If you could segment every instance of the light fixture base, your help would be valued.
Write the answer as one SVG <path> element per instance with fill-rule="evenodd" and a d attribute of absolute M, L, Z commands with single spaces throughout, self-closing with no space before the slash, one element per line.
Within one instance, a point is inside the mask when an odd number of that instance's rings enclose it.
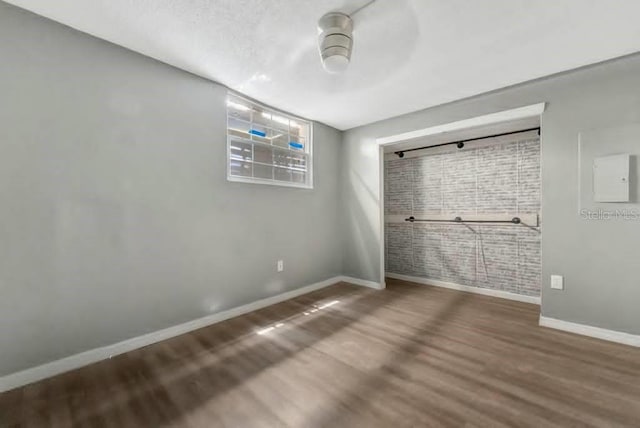
<path fill-rule="evenodd" d="M 338 73 L 343 72 L 347 68 L 350 61 L 353 44 L 353 21 L 348 15 L 338 12 L 330 12 L 321 17 L 318 23 L 319 41 L 319 49 L 322 62 L 326 71 L 330 73 Z"/>

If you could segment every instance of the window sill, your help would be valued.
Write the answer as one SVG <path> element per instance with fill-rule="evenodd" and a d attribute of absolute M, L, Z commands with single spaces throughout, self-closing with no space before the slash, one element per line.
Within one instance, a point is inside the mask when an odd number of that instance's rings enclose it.
<path fill-rule="evenodd" d="M 298 183 L 286 182 L 280 182 L 272 180 L 247 177 L 227 176 L 227 181 L 232 182 L 244 183 L 249 184 L 268 185 L 280 187 L 285 187 L 305 189 L 310 190 L 314 189 L 313 184 Z"/>

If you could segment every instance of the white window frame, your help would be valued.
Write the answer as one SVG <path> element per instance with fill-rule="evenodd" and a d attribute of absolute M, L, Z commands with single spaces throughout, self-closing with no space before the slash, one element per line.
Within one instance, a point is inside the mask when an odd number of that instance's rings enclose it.
<path fill-rule="evenodd" d="M 251 100 L 239 94 L 229 91 L 226 98 L 226 116 L 227 138 L 227 154 L 226 159 L 227 181 L 252 184 L 263 184 L 284 187 L 290 187 L 306 189 L 313 189 L 313 122 L 300 118 L 265 105 Z M 231 174 L 231 146 L 232 140 L 243 141 L 243 137 L 234 136 L 229 133 L 229 113 L 230 109 L 229 104 L 230 98 L 238 99 L 249 105 L 257 107 L 264 110 L 269 113 L 284 117 L 290 120 L 306 124 L 307 125 L 308 133 L 305 150 L 307 160 L 306 183 L 301 183 L 291 182 L 255 177 L 244 177 Z M 252 148 L 256 144 L 265 144 L 248 139 L 245 142 L 252 144 Z M 283 151 L 288 149 L 281 148 Z"/>

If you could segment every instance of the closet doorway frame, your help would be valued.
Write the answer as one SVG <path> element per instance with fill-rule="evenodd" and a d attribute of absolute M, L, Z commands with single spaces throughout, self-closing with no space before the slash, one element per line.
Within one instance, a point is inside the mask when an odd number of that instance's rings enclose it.
<path fill-rule="evenodd" d="M 539 120 L 541 138 L 543 127 L 543 116 L 546 106 L 546 102 L 542 102 L 470 118 L 429 127 L 413 131 L 382 137 L 375 138 L 378 149 L 379 199 L 379 220 L 380 252 L 379 256 L 380 270 L 380 288 L 386 288 L 385 251 L 386 246 L 385 237 L 384 172 L 384 156 L 386 147 L 426 137 L 434 137 L 440 134 L 462 131 L 467 131 L 474 128 L 503 124 L 516 121 L 535 118 Z"/>

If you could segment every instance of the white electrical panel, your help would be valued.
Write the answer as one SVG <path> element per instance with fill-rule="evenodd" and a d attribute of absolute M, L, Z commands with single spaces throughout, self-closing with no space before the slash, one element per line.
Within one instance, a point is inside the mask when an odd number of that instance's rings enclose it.
<path fill-rule="evenodd" d="M 593 164 L 593 180 L 594 202 L 630 202 L 630 188 L 629 184 L 631 155 L 627 154 L 619 154 L 599 157 L 595 158 Z"/>

